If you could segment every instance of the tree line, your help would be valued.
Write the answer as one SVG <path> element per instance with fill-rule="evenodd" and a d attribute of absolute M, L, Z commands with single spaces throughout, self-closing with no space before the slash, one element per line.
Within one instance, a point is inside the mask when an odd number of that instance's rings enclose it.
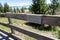
<path fill-rule="evenodd" d="M 0 2 L 0 13 L 12 12 L 17 13 L 24 13 L 24 10 L 27 8 L 22 7 L 20 10 L 17 6 L 17 8 L 12 8 L 6 3 L 5 2 L 3 6 Z"/>
<path fill-rule="evenodd" d="M 53 15 L 57 13 L 55 12 L 57 9 L 59 5 L 58 0 L 51 0 L 51 4 L 46 4 L 46 0 L 32 0 L 32 4 L 33 3 L 29 8 L 30 11 L 34 14 L 49 14 Z"/>
<path fill-rule="evenodd" d="M 56 14 L 56 10 L 60 7 L 59 6 L 58 0 L 51 0 L 51 4 L 46 4 L 46 0 L 32 0 L 32 4 L 33 3 L 29 8 L 30 11 L 34 14 L 49 14 L 53 15 Z M 25 8 L 22 7 L 21 9 L 17 8 L 12 9 L 6 2 L 2 7 L 2 4 L 0 2 L 0 13 L 3 12 L 4 13 L 9 12 L 13 12 L 17 13 L 24 12 Z"/>

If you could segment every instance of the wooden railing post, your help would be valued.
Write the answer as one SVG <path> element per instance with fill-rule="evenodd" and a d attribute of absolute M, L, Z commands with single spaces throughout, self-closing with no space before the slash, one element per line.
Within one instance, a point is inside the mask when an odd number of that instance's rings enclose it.
<path fill-rule="evenodd" d="M 13 23 L 12 22 L 12 18 L 8 17 L 8 21 L 9 23 L 7 24 L 12 25 Z M 15 34 L 14 33 L 13 27 L 9 27 L 11 28 L 11 33 Z M 7 12 L 6 14 L 8 14 Z"/>
<path fill-rule="evenodd" d="M 43 17 L 45 16 L 44 13 L 42 17 L 41 15 L 41 28 L 42 30 L 44 26 L 43 21 Z"/>
<path fill-rule="evenodd" d="M 12 24 L 12 19 L 8 17 L 9 24 L 12 25 L 13 23 Z M 11 28 L 11 33 L 15 34 L 14 33 L 14 31 L 12 27 Z"/>
<path fill-rule="evenodd" d="M 11 18 L 8 17 L 9 24 L 12 24 L 12 22 Z"/>

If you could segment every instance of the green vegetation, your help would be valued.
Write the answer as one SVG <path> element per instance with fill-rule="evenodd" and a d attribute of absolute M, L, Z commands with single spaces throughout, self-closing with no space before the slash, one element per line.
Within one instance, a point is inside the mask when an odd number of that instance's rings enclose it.
<path fill-rule="evenodd" d="M 0 12 L 3 13 L 4 11 L 4 13 L 8 12 L 12 12 L 12 7 L 11 9 L 7 3 L 3 4 L 5 5 L 3 7 L 1 3 L 0 4 Z"/>
<path fill-rule="evenodd" d="M 0 13 L 3 12 L 3 7 L 1 3 L 0 4 Z"/>
<path fill-rule="evenodd" d="M 23 7 L 22 6 L 21 11 L 23 14 L 25 9 Z"/>
<path fill-rule="evenodd" d="M 52 2 L 50 6 L 50 9 L 52 9 L 52 15 L 53 15 L 57 13 L 55 12 L 59 5 L 58 0 L 52 0 Z"/>
<path fill-rule="evenodd" d="M 58 0 L 51 0 L 51 3 L 49 7 L 51 11 L 50 15 L 51 13 L 51 15 L 55 15 L 56 13 L 57 8 L 58 10 L 59 5 Z M 54 26 L 49 25 L 51 28 L 52 26 L 52 30 L 55 31 L 56 31 L 56 27 Z"/>
<path fill-rule="evenodd" d="M 4 10 L 5 14 L 7 12 L 9 12 L 9 6 L 6 2 L 4 5 Z"/>
<path fill-rule="evenodd" d="M 2 25 L 0 25 L 0 29 L 7 31 L 7 30 L 10 31 L 10 28 Z"/>
<path fill-rule="evenodd" d="M 9 11 L 12 12 L 13 12 L 13 10 L 10 6 Z"/>
<path fill-rule="evenodd" d="M 20 9 L 19 8 L 15 8 L 12 10 L 16 13 L 20 13 Z"/>
<path fill-rule="evenodd" d="M 16 14 L 16 9 L 14 7 L 14 11 Z"/>
<path fill-rule="evenodd" d="M 18 7 L 17 9 L 17 13 L 20 13 L 20 9 Z"/>
<path fill-rule="evenodd" d="M 33 2 L 32 7 L 31 5 L 29 9 L 32 11 L 33 11 L 34 14 L 45 14 L 48 8 L 45 2 L 45 0 L 32 0 Z"/>
<path fill-rule="evenodd" d="M 1 3 L 0 4 L 0 13 L 1 13 L 5 12 L 3 13 L 9 12 L 20 13 L 20 11 L 24 13 L 24 10 L 27 8 L 22 7 L 21 9 L 17 8 L 12 9 L 7 3 L 4 3 L 3 7 Z"/>
<path fill-rule="evenodd" d="M 58 10 L 60 6 L 58 5 L 60 5 L 58 1 L 59 0 L 51 0 L 51 4 L 46 4 L 46 0 L 32 0 L 32 4 L 33 3 L 29 8 L 30 12 L 34 13 L 35 14 L 53 14 L 51 15 L 57 14 L 56 12 L 57 8 Z"/>

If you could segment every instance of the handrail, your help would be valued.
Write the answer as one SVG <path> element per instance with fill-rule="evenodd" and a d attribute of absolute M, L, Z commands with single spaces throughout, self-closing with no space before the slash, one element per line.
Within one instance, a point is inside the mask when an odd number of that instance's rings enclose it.
<path fill-rule="evenodd" d="M 0 14 L 0 18 L 1 17 L 14 18 L 16 19 L 28 21 L 34 23 L 41 24 L 41 20 L 42 22 L 43 24 L 53 25 L 60 26 L 60 15 L 56 16 L 58 15 L 42 15 L 30 14 L 14 14 L 10 13 L 12 14 Z M 42 19 L 44 20 L 42 21 L 41 19 Z"/>

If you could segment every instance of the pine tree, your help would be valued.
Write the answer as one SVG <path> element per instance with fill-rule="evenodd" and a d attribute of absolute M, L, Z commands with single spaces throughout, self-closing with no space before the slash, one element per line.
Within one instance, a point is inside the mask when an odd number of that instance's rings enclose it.
<path fill-rule="evenodd" d="M 17 13 L 20 13 L 20 11 L 18 7 L 17 9 Z"/>
<path fill-rule="evenodd" d="M 9 11 L 12 12 L 13 12 L 12 8 L 10 6 Z"/>
<path fill-rule="evenodd" d="M 56 10 L 57 9 L 59 5 L 58 0 L 51 0 L 51 4 L 50 7 L 52 10 L 52 15 L 54 15 Z"/>
<path fill-rule="evenodd" d="M 5 14 L 7 12 L 9 12 L 9 6 L 6 2 L 4 5 L 4 10 Z"/>
<path fill-rule="evenodd" d="M 36 14 L 45 14 L 45 13 L 47 9 L 45 2 L 45 0 L 33 0 L 32 9 L 32 11 Z"/>
<path fill-rule="evenodd" d="M 14 7 L 14 11 L 16 14 L 16 9 Z"/>
<path fill-rule="evenodd" d="M 21 11 L 23 14 L 25 9 L 23 7 L 22 6 Z"/>
<path fill-rule="evenodd" d="M 31 13 L 33 13 L 32 6 L 28 6 L 30 7 L 28 8 Z"/>
<path fill-rule="evenodd" d="M 0 4 L 0 12 L 3 12 L 3 7 L 1 3 Z"/>

